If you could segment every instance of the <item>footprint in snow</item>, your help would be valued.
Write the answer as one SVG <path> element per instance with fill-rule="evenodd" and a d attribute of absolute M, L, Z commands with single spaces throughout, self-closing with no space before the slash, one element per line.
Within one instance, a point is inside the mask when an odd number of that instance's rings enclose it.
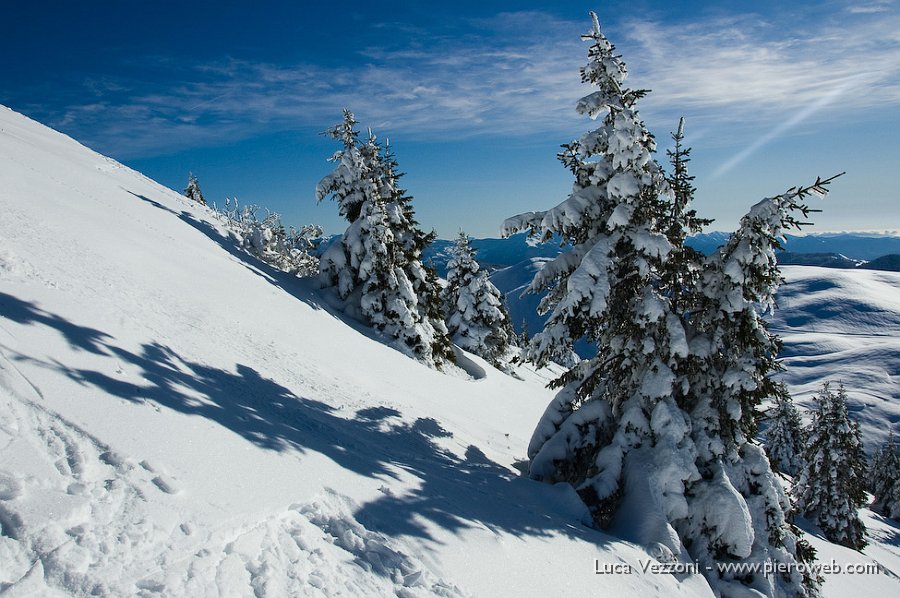
<path fill-rule="evenodd" d="M 162 492 L 169 494 L 176 494 L 180 492 L 180 488 L 175 480 L 164 474 L 160 474 L 152 479 L 153 484 L 157 486 Z"/>
<path fill-rule="evenodd" d="M 10 475 L 4 473 L 0 473 L 0 500 L 8 501 L 15 499 L 21 495 L 22 488 L 21 483 Z"/>

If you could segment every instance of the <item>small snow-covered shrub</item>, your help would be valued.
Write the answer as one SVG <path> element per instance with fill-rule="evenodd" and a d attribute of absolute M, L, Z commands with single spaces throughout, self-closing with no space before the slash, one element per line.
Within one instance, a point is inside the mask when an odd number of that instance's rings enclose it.
<path fill-rule="evenodd" d="M 197 177 L 190 172 L 187 186 L 183 191 L 183 195 L 188 198 L 202 205 L 206 206 L 206 201 L 201 190 Z"/>
<path fill-rule="evenodd" d="M 291 228 L 285 229 L 279 214 L 252 204 L 241 207 L 236 199 L 227 199 L 224 210 L 217 210 L 217 215 L 236 239 L 238 245 L 264 261 L 281 270 L 302 277 L 312 276 L 318 273 L 319 260 L 310 253 L 322 236 L 324 231 L 317 225 L 306 225 L 299 229 Z"/>

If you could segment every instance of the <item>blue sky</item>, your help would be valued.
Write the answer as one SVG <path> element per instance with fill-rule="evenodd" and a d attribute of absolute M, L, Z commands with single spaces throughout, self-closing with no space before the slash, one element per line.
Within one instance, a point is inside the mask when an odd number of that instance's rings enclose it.
<path fill-rule="evenodd" d="M 893 178 L 900 162 L 900 8 L 897 1 L 699 2 L 628 1 L 560 2 L 259 2 L 17 1 L 6 2 L 0 36 L 0 102 L 51 126 L 175 189 L 183 188 L 189 170 L 198 176 L 207 199 L 221 204 L 228 195 L 281 212 L 287 224 L 320 223 L 331 233 L 344 230 L 333 203 L 315 204 L 314 183 L 331 169 L 327 159 L 338 147 L 319 133 L 338 120 L 345 105 L 380 137 L 390 138 L 422 224 L 449 239 L 462 229 L 475 236 L 495 236 L 503 218 L 523 211 L 549 208 L 566 197 L 572 178 L 554 157 L 560 145 L 591 129 L 592 123 L 574 111 L 576 100 L 590 91 L 578 79 L 588 49 L 578 36 L 589 29 L 588 10 L 597 9 L 605 32 L 622 54 L 630 72 L 629 85 L 653 90 L 638 107 L 658 140 L 661 160 L 679 116 L 685 115 L 700 214 L 717 219 L 712 229 L 732 230 L 741 214 L 760 198 L 843 171 L 810 231 L 900 230 L 900 194 Z"/>

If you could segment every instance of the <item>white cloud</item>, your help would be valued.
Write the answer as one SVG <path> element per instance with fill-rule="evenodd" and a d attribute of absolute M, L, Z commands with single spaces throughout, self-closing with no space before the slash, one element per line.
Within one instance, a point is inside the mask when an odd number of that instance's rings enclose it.
<path fill-rule="evenodd" d="M 852 14 L 871 14 L 889 12 L 895 0 L 883 0 L 864 4 L 853 4 L 847 7 L 847 11 Z"/>
<path fill-rule="evenodd" d="M 724 160 L 711 176 L 720 177 L 767 145 L 806 124 L 820 126 L 838 118 L 844 123 L 876 118 L 896 118 L 900 98 L 900 18 L 895 14 L 880 14 L 875 17 L 842 15 L 833 22 L 800 18 L 790 29 L 757 18 L 741 17 L 674 27 L 652 22 L 634 22 L 629 27 L 627 39 L 633 43 L 631 67 L 654 91 L 644 104 L 644 113 L 648 120 L 674 122 L 679 114 L 692 115 L 691 121 L 700 121 L 707 132 L 703 140 L 706 146 L 742 144 L 744 148 Z"/>
<path fill-rule="evenodd" d="M 181 81 L 153 89 L 142 81 L 98 79 L 85 83 L 93 99 L 89 103 L 74 102 L 50 120 L 102 150 L 124 157 L 150 154 L 281 130 L 312 128 L 320 130 L 339 119 L 341 107 L 353 108 L 363 123 L 383 133 L 432 138 L 462 138 L 479 135 L 524 137 L 543 132 L 560 132 L 560 141 L 586 127 L 574 111 L 575 100 L 588 91 L 579 83 L 578 68 L 584 63 L 586 47 L 577 37 L 590 23 L 570 23 L 540 13 L 518 12 L 469 23 L 468 33 L 461 37 L 430 35 L 426 45 L 417 31 L 401 49 L 369 48 L 356 64 L 337 68 L 313 64 L 275 65 L 233 60 L 187 67 L 179 72 Z M 886 10 L 877 14 L 841 14 L 841 22 L 831 23 L 821 19 L 780 24 L 746 16 L 681 23 L 635 20 L 609 33 L 634 74 L 630 84 L 654 89 L 641 109 L 650 124 L 674 122 L 685 113 L 713 136 L 724 128 L 764 129 L 762 143 L 812 118 L 855 118 L 868 111 L 900 104 L 900 18 Z"/>
<path fill-rule="evenodd" d="M 720 165 L 712 174 L 713 179 L 718 178 L 726 174 L 739 164 L 754 154 L 774 140 L 782 136 L 802 123 L 810 119 L 823 110 L 851 89 L 854 81 L 850 80 L 832 89 L 787 118 L 779 122 L 772 128 L 760 136 L 746 147 Z"/>
<path fill-rule="evenodd" d="M 730 121 L 773 122 L 777 124 L 794 112 L 834 94 L 834 89 L 845 88 L 848 81 L 854 81 L 854 87 L 846 90 L 846 96 L 834 100 L 847 118 L 847 110 L 861 110 L 900 103 L 900 19 L 882 17 L 838 24 L 809 23 L 787 28 L 748 18 L 740 18 L 675 27 L 649 22 L 632 23 L 627 37 L 635 43 L 630 63 L 641 81 L 655 90 L 648 103 L 655 109 L 701 110 L 716 118 Z"/>

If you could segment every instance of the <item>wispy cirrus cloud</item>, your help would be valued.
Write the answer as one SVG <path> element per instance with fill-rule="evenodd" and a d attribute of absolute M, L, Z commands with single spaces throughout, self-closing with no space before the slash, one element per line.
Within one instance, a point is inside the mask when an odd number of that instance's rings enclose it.
<path fill-rule="evenodd" d="M 676 106 L 684 110 L 702 109 L 731 120 L 768 119 L 786 111 L 799 110 L 853 81 L 855 88 L 837 100 L 845 109 L 864 109 L 900 103 L 900 15 L 836 24 L 811 22 L 783 29 L 763 20 L 745 17 L 674 27 L 652 22 L 636 22 L 629 26 L 627 36 L 637 46 L 629 62 L 637 68 L 641 82 L 653 86 L 655 93 L 651 103 Z"/>
<path fill-rule="evenodd" d="M 573 111 L 574 102 L 587 91 L 579 82 L 578 69 L 583 63 L 586 47 L 577 37 L 587 25 L 532 12 L 518 12 L 466 23 L 465 33 L 422 35 L 421 31 L 407 31 L 407 43 L 389 48 L 371 47 L 337 67 L 313 63 L 274 64 L 225 59 L 212 63 L 178 65 L 156 56 L 135 64 L 134 77 L 85 77 L 81 90 L 86 94 L 56 107 L 36 106 L 31 112 L 102 150 L 123 157 L 143 156 L 249 137 L 266 132 L 310 128 L 320 130 L 338 118 L 341 107 L 349 107 L 377 131 L 429 138 L 462 138 L 481 135 L 525 137 L 539 133 L 560 132 L 561 139 L 584 128 L 584 123 Z M 824 117 L 856 118 L 868 111 L 900 105 L 900 16 L 876 2 L 865 12 L 852 5 L 831 21 L 818 17 L 787 25 L 748 15 L 676 23 L 642 20 L 628 21 L 610 33 L 634 75 L 631 84 L 654 89 L 641 108 L 650 124 L 674 122 L 683 113 L 702 121 L 709 137 L 721 136 L 723 127 L 767 130 L 757 139 L 766 144 L 765 134 L 783 135 L 805 122 Z M 154 67 L 163 60 L 167 84 L 151 83 L 139 74 Z"/>
<path fill-rule="evenodd" d="M 694 115 L 710 133 L 704 143 L 728 145 L 737 134 L 746 147 L 722 163 L 712 175 L 721 176 L 771 142 L 807 124 L 820 124 L 839 119 L 843 122 L 858 122 L 900 108 L 900 15 L 893 13 L 855 15 L 837 14 L 833 20 L 799 19 L 793 27 L 785 28 L 756 17 L 741 16 L 673 28 L 647 21 L 630 24 L 627 38 L 636 44 L 633 61 L 643 81 L 653 86 L 655 92 L 646 104 L 653 116 L 674 121 L 678 113 Z"/>
<path fill-rule="evenodd" d="M 581 90 L 577 72 L 584 55 L 573 24 L 528 12 L 498 16 L 497 22 L 481 21 L 465 37 L 430 36 L 427 48 L 415 42 L 401 49 L 369 48 L 345 66 L 325 66 L 313 63 L 277 64 L 228 59 L 206 64 L 166 65 L 168 84 L 144 82 L 138 74 L 165 58 L 151 57 L 134 65 L 135 78 L 85 77 L 80 89 L 88 93 L 60 107 L 29 106 L 30 114 L 74 134 L 94 147 L 121 157 L 145 156 L 186 147 L 199 146 L 271 132 L 296 129 L 322 130 L 339 119 L 342 107 L 350 107 L 365 125 L 382 132 L 430 138 L 440 136 L 458 139 L 485 134 L 526 135 L 530 132 L 553 130 L 574 114 L 572 107 Z M 537 49 L 519 43 L 523 40 L 498 38 L 501 33 L 525 21 L 540 22 Z"/>
<path fill-rule="evenodd" d="M 865 14 L 884 13 L 890 11 L 894 0 L 883 0 L 862 4 L 853 4 L 847 7 L 847 12 L 854 14 Z"/>

